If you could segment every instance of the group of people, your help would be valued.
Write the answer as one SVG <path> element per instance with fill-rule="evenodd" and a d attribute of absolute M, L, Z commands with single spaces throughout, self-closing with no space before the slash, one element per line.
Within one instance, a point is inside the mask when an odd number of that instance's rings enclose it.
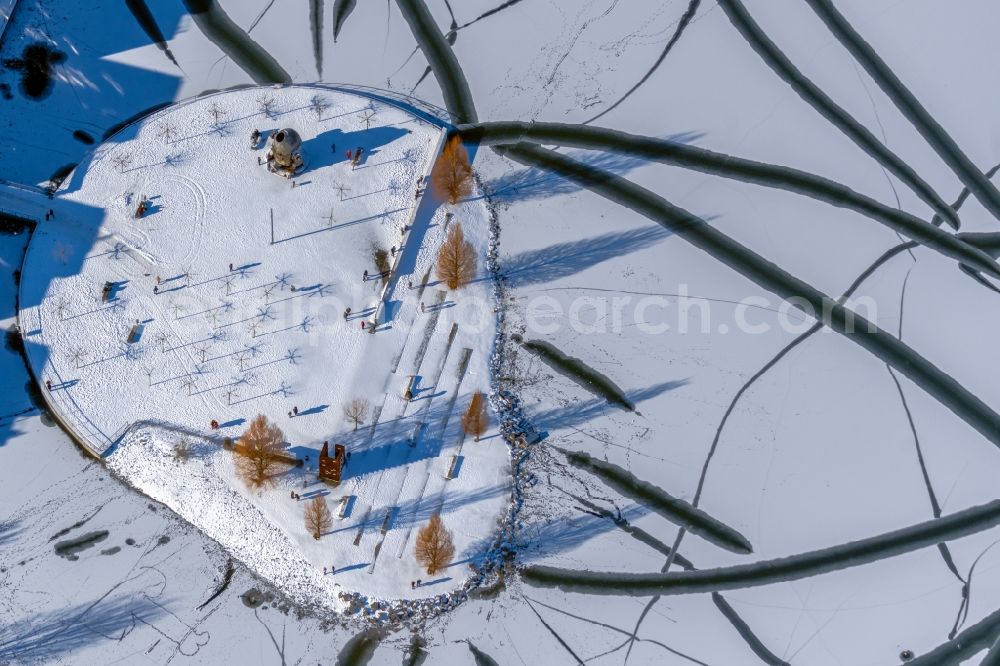
<path fill-rule="evenodd" d="M 346 151 L 346 156 L 349 162 L 350 161 L 352 166 L 352 170 L 354 170 L 360 162 L 364 151 L 362 147 L 358 147 L 353 151 L 350 150 Z"/>

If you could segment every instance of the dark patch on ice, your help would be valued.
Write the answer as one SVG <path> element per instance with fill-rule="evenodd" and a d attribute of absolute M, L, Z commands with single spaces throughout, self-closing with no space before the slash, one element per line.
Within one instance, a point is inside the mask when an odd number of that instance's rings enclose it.
<path fill-rule="evenodd" d="M 478 118 L 469 85 L 451 48 L 449 41 L 442 35 L 426 5 L 420 0 L 397 0 L 397 4 L 401 12 L 436 78 L 441 86 L 446 107 L 458 122 L 476 123 Z"/>
<path fill-rule="evenodd" d="M 19 354 L 23 354 L 25 349 L 23 340 L 21 336 L 20 331 L 16 323 L 12 323 L 6 330 L 4 339 L 5 343 L 5 348 L 9 351 Z"/>
<path fill-rule="evenodd" d="M 0 83 L 0 96 L 5 100 L 12 100 L 13 96 L 11 88 L 9 84 L 5 83 Z"/>
<path fill-rule="evenodd" d="M 62 529 L 49 538 L 50 542 L 64 536 L 73 530 L 81 527 L 98 514 L 103 507 L 100 506 L 89 515 L 73 524 L 68 527 Z"/>
<path fill-rule="evenodd" d="M 794 303 L 806 304 L 815 313 L 825 313 L 824 322 L 829 328 L 845 336 L 881 360 L 888 362 L 994 444 L 1000 447 L 1000 416 L 981 399 L 910 347 L 844 305 L 737 242 L 689 211 L 674 205 L 655 193 L 623 178 L 592 169 L 555 151 L 520 143 L 495 147 L 498 153 L 525 164 L 551 170 L 582 185 L 587 189 L 665 226 L 679 236 L 755 282 L 760 286 Z"/>
<path fill-rule="evenodd" d="M 113 546 L 113 547 L 106 549 L 101 550 L 101 555 L 105 555 L 107 556 L 114 555 L 121 551 L 121 546 Z"/>
<path fill-rule="evenodd" d="M 383 632 L 373 629 L 369 629 L 358 634 L 349 639 L 337 656 L 336 666 L 363 666 L 369 663 L 374 653 L 384 636 Z"/>
<path fill-rule="evenodd" d="M 954 638 L 942 644 L 936 648 L 908 662 L 908 666 L 958 666 L 965 663 L 979 652 L 987 649 L 992 650 L 988 656 L 995 658 L 998 656 L 995 644 L 1000 636 L 1000 609 L 987 616 L 976 624 L 962 631 Z M 988 660 L 981 663 L 987 664 Z"/>
<path fill-rule="evenodd" d="M 467 644 L 471 653 L 473 655 L 476 666 L 499 666 L 499 663 L 487 654 L 479 649 L 470 641 L 466 640 Z"/>
<path fill-rule="evenodd" d="M 314 58 L 319 80 L 322 80 L 323 52 L 322 30 L 323 24 L 323 8 L 324 0 L 310 0 L 309 18 L 312 34 Z"/>
<path fill-rule="evenodd" d="M 897 108 L 910 122 L 928 144 L 951 169 L 958 178 L 996 218 L 1000 220 L 1000 194 L 986 176 L 973 163 L 948 133 L 934 118 L 896 75 L 893 70 L 835 7 L 829 0 L 805 0 L 836 38 L 854 57 Z"/>
<path fill-rule="evenodd" d="M 165 38 L 156 21 L 145 0 L 125 0 L 126 6 L 140 26 L 150 39 L 166 56 L 173 64 L 179 67 L 178 63 L 167 45 Z"/>
<path fill-rule="evenodd" d="M 334 41 L 336 42 L 345 21 L 355 8 L 358 0 L 335 0 L 333 8 L 333 29 Z"/>
<path fill-rule="evenodd" d="M 746 588 L 796 580 L 875 562 L 987 530 L 1000 524 L 1000 499 L 938 518 L 874 536 L 791 556 L 760 561 L 750 564 L 672 573 L 629 573 L 578 571 L 545 566 L 530 566 L 522 569 L 522 579 L 529 584 L 583 593 L 641 596 L 691 594 Z"/>
<path fill-rule="evenodd" d="M 566 355 L 549 342 L 538 340 L 530 340 L 521 343 L 523 347 L 536 355 L 545 363 L 561 374 L 565 376 L 595 395 L 602 398 L 628 412 L 635 412 L 635 406 L 627 397 L 623 390 L 614 383 L 611 379 L 592 368 L 580 359 Z"/>
<path fill-rule="evenodd" d="M 249 608 L 258 608 L 263 604 L 272 602 L 274 599 L 274 595 L 269 592 L 262 592 L 256 588 L 251 588 L 240 596 L 243 604 Z"/>
<path fill-rule="evenodd" d="M 507 1 L 496 7 L 481 14 L 472 20 L 465 23 L 458 27 L 457 29 L 463 29 L 472 25 L 501 11 L 519 3 L 522 0 L 507 0 Z"/>
<path fill-rule="evenodd" d="M 94 137 L 85 131 L 77 129 L 73 132 L 72 136 L 77 140 L 82 143 L 86 145 L 93 145 L 95 141 Z"/>
<path fill-rule="evenodd" d="M 568 146 L 591 151 L 600 150 L 681 167 L 753 184 L 784 190 L 857 212 L 960 262 L 1000 279 L 1000 270 L 987 254 L 961 239 L 910 213 L 887 206 L 840 183 L 802 170 L 742 158 L 712 151 L 688 144 L 700 135 L 688 133 L 665 139 L 632 134 L 609 129 L 559 123 L 497 122 L 460 128 L 460 135 L 466 140 L 488 145 L 524 141 L 548 145 Z M 600 165 L 588 164 L 592 169 Z"/>
<path fill-rule="evenodd" d="M 235 571 L 232 559 L 228 559 L 223 579 L 220 584 L 204 603 L 198 606 L 196 610 L 201 610 L 225 591 L 230 584 Z"/>
<path fill-rule="evenodd" d="M 170 537 L 166 535 L 161 535 L 157 541 L 158 546 L 159 545 L 164 545 L 170 542 Z"/>
<path fill-rule="evenodd" d="M 620 105 L 653 76 L 683 34 L 698 10 L 701 0 L 690 0 L 688 7 L 680 19 L 676 28 L 657 60 L 641 79 L 615 102 L 598 114 L 583 123 L 589 124 L 597 120 Z"/>
<path fill-rule="evenodd" d="M 589 472 L 597 477 L 606 485 L 618 492 L 707 540 L 712 543 L 732 552 L 747 554 L 753 553 L 752 546 L 746 537 L 736 530 L 686 501 L 674 497 L 658 487 L 640 479 L 619 466 L 599 460 L 585 453 L 568 451 L 552 446 L 565 455 L 571 465 Z"/>
<path fill-rule="evenodd" d="M 129 537 L 131 538 L 126 538 L 125 543 L 130 546 L 135 546 L 136 542 L 133 538 Z"/>
<path fill-rule="evenodd" d="M 73 171 L 76 167 L 78 163 L 70 163 L 59 167 L 55 170 L 48 180 L 46 188 L 49 192 L 53 192 L 59 188 L 63 182 Z"/>
<path fill-rule="evenodd" d="M 100 530 L 87 533 L 77 538 L 58 542 L 54 546 L 54 553 L 71 561 L 75 561 L 79 559 L 77 553 L 90 548 L 96 544 L 108 538 L 109 534 L 108 530 Z"/>
<path fill-rule="evenodd" d="M 214 43 L 258 84 L 292 83 L 291 77 L 269 53 L 258 44 L 228 16 L 216 0 L 183 0 L 197 26 L 208 39 Z"/>
<path fill-rule="evenodd" d="M 426 642 L 420 635 L 414 635 L 411 640 L 404 653 L 402 666 L 421 666 L 427 660 L 429 653 L 426 649 Z"/>
<path fill-rule="evenodd" d="M 740 0 L 719 0 L 718 5 L 726 14 L 733 25 L 762 60 L 806 102 L 864 151 L 905 184 L 921 199 L 935 210 L 956 229 L 960 224 L 957 215 L 925 181 L 913 169 L 881 142 L 867 129 L 803 74 L 764 32 L 754 20 Z"/>
<path fill-rule="evenodd" d="M 42 42 L 36 42 L 26 46 L 20 58 L 4 59 L 3 64 L 6 69 L 21 72 L 20 88 L 26 97 L 35 100 L 40 100 L 44 98 L 50 93 L 53 86 L 53 69 L 57 65 L 66 61 L 66 54 Z"/>
<path fill-rule="evenodd" d="M 27 231 L 33 231 L 35 227 L 35 222 L 28 219 L 10 215 L 0 212 L 0 233 L 15 235 Z M 20 270 L 15 271 L 15 282 L 19 284 L 19 278 Z"/>

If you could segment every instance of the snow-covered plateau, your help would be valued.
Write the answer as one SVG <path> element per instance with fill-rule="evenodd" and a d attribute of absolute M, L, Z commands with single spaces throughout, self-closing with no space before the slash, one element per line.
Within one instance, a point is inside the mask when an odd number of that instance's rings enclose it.
<path fill-rule="evenodd" d="M 1000 130 L 996 2 L 924 0 L 661 0 L 396 0 L 391 2 L 234 0 L 18 0 L 0 37 L 0 315 L 9 332 L 0 365 L 0 663 L 257 664 L 933 665 L 968 666 L 1000 660 L 1000 452 L 998 249 Z M 220 440 L 239 435 L 258 412 L 276 421 L 300 460 L 269 490 L 246 490 Z M 454 207 L 416 194 L 448 132 L 460 134 L 472 160 L 477 190 Z M 478 254 L 477 278 L 461 290 L 443 290 L 431 268 L 445 231 L 460 222 Z M 430 578 L 413 561 L 414 532 L 437 511 L 456 539 L 454 565 Z M 306 168 L 287 181 L 257 162 L 271 133 L 288 127 L 302 135 Z M 489 393 L 491 428 L 479 442 L 460 436 L 458 417 L 475 390 Z M 315 456 L 325 440 L 353 453 L 339 487 L 318 483 Z M 331 510 L 350 507 L 317 542 L 303 528 L 304 500 L 321 493 Z M 374 278 L 373 246 L 401 251 L 389 286 Z M 371 405 L 357 432 L 342 410 L 355 397 Z M 195 446 L 187 463 L 174 460 L 181 442 Z M 85 456 L 58 424 L 103 458 Z M 353 170 L 345 152 L 361 147 L 364 157 Z"/>

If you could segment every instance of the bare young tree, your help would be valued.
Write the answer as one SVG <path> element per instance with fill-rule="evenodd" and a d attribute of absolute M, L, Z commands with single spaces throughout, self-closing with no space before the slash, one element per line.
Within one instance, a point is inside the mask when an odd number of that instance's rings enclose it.
<path fill-rule="evenodd" d="M 177 132 L 176 128 L 172 124 L 164 122 L 160 126 L 157 136 L 163 139 L 165 144 L 170 144 L 175 140 Z"/>
<path fill-rule="evenodd" d="M 454 205 L 461 199 L 470 195 L 472 190 L 472 177 L 473 171 L 468 160 L 468 154 L 459 136 L 454 136 L 446 142 L 441 154 L 436 161 L 432 169 L 431 182 L 433 190 L 437 197 Z"/>
<path fill-rule="evenodd" d="M 463 428 L 466 433 L 475 437 L 475 441 L 478 442 L 482 434 L 487 430 L 489 423 L 487 409 L 487 402 L 483 393 L 477 391 L 473 396 L 466 411 L 461 418 L 461 423 Z"/>
<path fill-rule="evenodd" d="M 367 109 L 360 115 L 358 117 L 361 122 L 364 122 L 366 126 L 366 130 L 369 130 L 372 122 L 374 121 L 377 116 L 376 112 L 372 108 Z"/>
<path fill-rule="evenodd" d="M 64 320 L 69 307 L 69 301 L 64 297 L 59 297 L 55 302 L 55 309 L 58 316 L 61 321 Z"/>
<path fill-rule="evenodd" d="M 338 192 L 340 201 L 343 202 L 344 200 L 344 193 L 350 191 L 350 189 L 339 182 L 334 182 L 333 189 Z"/>
<path fill-rule="evenodd" d="M 166 345 L 170 338 L 168 333 L 165 331 L 158 331 L 154 337 L 154 341 L 157 346 L 161 349 L 161 353 L 166 353 Z"/>
<path fill-rule="evenodd" d="M 465 240 L 463 231 L 460 224 L 455 224 L 449 231 L 445 241 L 440 248 L 436 268 L 437 276 L 446 284 L 449 289 L 456 289 L 474 278 L 476 270 L 476 256 L 475 249 L 472 244 Z"/>
<path fill-rule="evenodd" d="M 270 95 L 259 95 L 256 100 L 260 112 L 270 119 L 274 119 L 277 115 L 275 98 Z"/>
<path fill-rule="evenodd" d="M 353 422 L 355 432 L 359 425 L 363 423 L 367 417 L 370 405 L 367 400 L 360 398 L 355 398 L 348 403 L 344 408 L 344 413 L 347 420 Z"/>
<path fill-rule="evenodd" d="M 425 567 L 428 575 L 433 575 L 450 564 L 455 552 L 451 533 L 444 527 L 439 514 L 433 514 L 430 519 L 429 523 L 418 531 L 415 547 L 415 557 L 418 563 Z"/>
<path fill-rule="evenodd" d="M 148 365 L 143 365 L 143 371 L 146 375 L 148 380 L 148 387 L 152 387 L 152 376 L 155 372 L 155 367 Z"/>
<path fill-rule="evenodd" d="M 211 115 L 213 119 L 213 125 L 218 126 L 220 123 L 220 119 L 224 118 L 227 114 L 227 111 L 219 106 L 218 104 L 213 102 L 213 103 L 208 110 L 209 115 Z"/>
<path fill-rule="evenodd" d="M 172 299 L 169 303 L 168 307 L 171 309 L 174 315 L 174 319 L 176 320 L 179 318 L 179 314 L 184 311 L 184 306 L 177 301 Z"/>
<path fill-rule="evenodd" d="M 310 100 L 310 109 L 316 114 L 317 120 L 321 120 L 323 113 L 331 106 L 329 101 L 326 97 L 316 94 Z"/>
<path fill-rule="evenodd" d="M 234 459 L 237 475 L 249 488 L 259 488 L 271 484 L 275 473 L 284 463 L 280 455 L 285 446 L 283 433 L 277 426 L 269 422 L 264 415 L 258 415 L 252 421 L 234 448 Z"/>
<path fill-rule="evenodd" d="M 223 283 L 226 295 L 231 295 L 231 292 L 234 280 L 234 276 L 228 274 L 223 277 Z"/>
<path fill-rule="evenodd" d="M 118 168 L 120 173 L 124 173 L 125 169 L 131 165 L 132 161 L 132 157 L 130 153 L 126 152 L 122 152 L 118 151 L 112 158 L 112 163 Z"/>
<path fill-rule="evenodd" d="M 332 526 L 332 516 L 330 511 L 323 496 L 317 496 L 307 503 L 304 516 L 306 529 L 312 535 L 314 539 L 319 540 L 324 532 L 329 531 Z"/>
<path fill-rule="evenodd" d="M 208 350 L 208 346 L 203 344 L 199 344 L 194 346 L 194 351 L 198 356 L 201 363 L 205 363 L 207 358 Z"/>
<path fill-rule="evenodd" d="M 182 388 L 186 388 L 188 396 L 192 395 L 194 387 L 198 384 L 194 377 L 189 376 L 184 378 L 184 379 L 181 383 Z"/>

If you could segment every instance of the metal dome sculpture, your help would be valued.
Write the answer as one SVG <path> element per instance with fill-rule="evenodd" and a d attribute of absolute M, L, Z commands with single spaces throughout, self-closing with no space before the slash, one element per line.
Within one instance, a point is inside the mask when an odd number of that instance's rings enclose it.
<path fill-rule="evenodd" d="M 293 176 L 302 170 L 305 165 L 301 152 L 302 139 L 294 129 L 286 128 L 274 132 L 269 136 L 266 158 L 266 162 L 269 170 L 286 178 Z"/>

